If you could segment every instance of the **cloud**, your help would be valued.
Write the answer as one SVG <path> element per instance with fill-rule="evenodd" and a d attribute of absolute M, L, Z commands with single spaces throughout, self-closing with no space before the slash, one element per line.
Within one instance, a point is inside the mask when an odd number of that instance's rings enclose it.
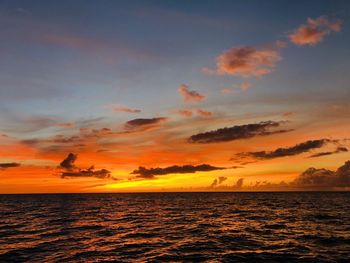
<path fill-rule="evenodd" d="M 218 185 L 219 185 L 226 180 L 227 180 L 227 177 L 221 176 L 216 179 L 214 179 L 211 185 L 212 188 L 217 186 Z"/>
<path fill-rule="evenodd" d="M 270 128 L 275 128 L 280 126 L 281 122 L 269 121 L 257 123 L 254 124 L 238 125 L 231 127 L 227 127 L 203 133 L 196 134 L 191 136 L 188 140 L 191 143 L 210 143 L 231 141 L 235 140 L 252 138 L 252 137 L 269 135 L 278 133 L 287 132 L 291 130 L 275 130 L 271 131 Z"/>
<path fill-rule="evenodd" d="M 181 109 L 183 110 L 178 110 L 176 113 L 182 116 L 187 117 L 192 117 L 194 114 L 195 113 L 200 117 L 207 118 L 213 116 L 213 114 L 212 112 L 201 109 Z"/>
<path fill-rule="evenodd" d="M 234 186 L 236 188 L 241 188 L 243 185 L 244 180 L 245 179 L 241 178 L 240 179 L 239 178 Z"/>
<path fill-rule="evenodd" d="M 11 163 L 0 163 L 0 170 L 2 169 L 6 169 L 15 167 L 19 167 L 21 165 L 18 163 L 13 162 Z"/>
<path fill-rule="evenodd" d="M 321 187 L 319 188 L 327 187 L 325 188 L 334 187 L 350 187 L 350 161 L 346 161 L 344 165 L 340 167 L 335 171 L 324 169 L 309 168 L 301 174 L 294 180 L 293 184 L 300 187 L 309 187 L 314 188 Z"/>
<path fill-rule="evenodd" d="M 179 173 L 183 174 L 188 173 L 195 173 L 198 171 L 207 171 L 222 170 L 227 168 L 222 167 L 218 167 L 212 166 L 208 164 L 202 164 L 200 165 L 195 165 L 197 166 L 190 165 L 186 165 L 180 166 L 176 165 L 163 168 L 158 167 L 156 168 L 146 168 L 141 166 L 137 169 L 130 173 L 135 175 L 136 173 L 137 177 L 143 178 L 150 179 L 154 178 L 154 176 L 162 175 Z"/>
<path fill-rule="evenodd" d="M 125 123 L 125 127 L 128 129 L 130 129 L 148 126 L 154 126 L 166 121 L 168 119 L 164 117 L 156 117 L 154 118 L 139 118 L 131 120 Z"/>
<path fill-rule="evenodd" d="M 182 116 L 187 117 L 192 117 L 193 113 L 192 110 L 183 109 L 182 111 L 181 109 L 176 112 L 176 113 Z"/>
<path fill-rule="evenodd" d="M 77 155 L 72 153 L 69 153 L 67 157 L 60 163 L 60 167 L 68 170 L 75 168 L 74 162 L 76 161 L 77 157 Z"/>
<path fill-rule="evenodd" d="M 309 157 L 309 158 L 313 158 L 318 157 L 326 156 L 339 153 L 348 152 L 348 149 L 345 147 L 339 147 L 334 151 L 322 152 L 314 154 L 310 156 Z"/>
<path fill-rule="evenodd" d="M 64 123 L 60 123 L 56 124 L 57 127 L 64 128 L 73 128 L 75 126 L 74 123 L 68 122 Z"/>
<path fill-rule="evenodd" d="M 70 177 L 93 177 L 101 179 L 111 179 L 116 180 L 113 176 L 112 178 L 110 171 L 105 169 L 95 170 L 94 165 L 90 166 L 90 168 L 86 169 L 82 169 L 75 166 L 74 164 L 77 159 L 77 154 L 69 153 L 65 159 L 61 162 L 59 167 L 65 170 L 61 172 L 61 178 Z"/>
<path fill-rule="evenodd" d="M 210 187 L 212 187 L 212 188 L 217 186 L 218 182 L 218 180 L 216 179 L 214 179 Z"/>
<path fill-rule="evenodd" d="M 252 85 L 248 82 L 244 82 L 240 84 L 240 88 L 243 92 L 244 91 L 248 90 L 251 86 Z"/>
<path fill-rule="evenodd" d="M 218 56 L 216 60 L 217 68 L 213 70 L 206 68 L 203 69 L 203 72 L 208 74 L 231 75 L 236 75 L 244 77 L 257 77 L 269 74 L 275 66 L 276 62 L 281 59 L 279 52 L 276 48 L 272 47 L 257 48 L 250 46 L 243 46 L 229 49 Z"/>
<path fill-rule="evenodd" d="M 188 86 L 184 84 L 181 84 L 178 90 L 180 95 L 182 96 L 185 103 L 198 102 L 202 101 L 206 99 L 206 96 L 201 94 L 196 91 L 192 90 L 189 90 Z"/>
<path fill-rule="evenodd" d="M 139 113 L 142 111 L 139 109 L 131 108 L 123 106 L 110 104 L 111 105 L 106 105 L 106 109 L 107 108 L 113 111 L 113 112 L 117 112 L 134 113 Z"/>
<path fill-rule="evenodd" d="M 298 155 L 307 152 L 314 149 L 323 147 L 326 143 L 331 142 L 331 140 L 327 139 L 321 139 L 317 140 L 309 140 L 305 142 L 297 144 L 291 147 L 279 148 L 275 150 L 271 151 L 246 152 L 237 154 L 238 157 L 242 158 L 251 157 L 255 159 L 270 159 L 282 157 Z"/>
<path fill-rule="evenodd" d="M 197 109 L 197 114 L 202 117 L 206 117 L 205 118 L 213 116 L 213 113 L 209 111 L 206 111 L 202 109 Z"/>
<path fill-rule="evenodd" d="M 288 35 L 290 41 L 296 45 L 308 45 L 313 46 L 319 43 L 324 40 L 324 38 L 332 32 L 337 32 L 341 31 L 342 21 L 338 19 L 333 21 L 331 21 L 324 16 L 321 16 L 315 19 L 308 18 L 307 22 L 299 27 L 292 33 Z"/>
<path fill-rule="evenodd" d="M 92 166 L 86 170 L 80 169 L 76 171 L 72 171 L 62 172 L 61 176 L 62 178 L 69 177 L 95 177 L 101 179 L 116 179 L 111 176 L 110 171 L 109 171 L 105 169 L 98 170 L 94 170 L 94 166 Z"/>

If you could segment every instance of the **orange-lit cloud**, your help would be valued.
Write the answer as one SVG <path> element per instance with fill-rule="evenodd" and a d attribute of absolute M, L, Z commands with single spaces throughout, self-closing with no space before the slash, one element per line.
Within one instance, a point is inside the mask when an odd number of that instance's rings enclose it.
<path fill-rule="evenodd" d="M 178 90 L 179 94 L 183 97 L 183 100 L 185 103 L 198 102 L 202 101 L 206 99 L 206 96 L 201 94 L 198 92 L 193 90 L 189 90 L 189 88 L 187 85 L 183 84 L 181 84 Z"/>
<path fill-rule="evenodd" d="M 213 74 L 226 75 L 236 75 L 244 77 L 250 77 L 254 76 L 257 77 L 269 74 L 273 69 L 277 61 L 281 59 L 279 52 L 277 49 L 269 47 L 256 48 L 251 46 L 246 46 L 242 47 L 232 48 L 224 52 L 216 58 L 217 65 L 217 69 L 213 70 L 205 68 L 203 70 L 204 73 Z"/>
<path fill-rule="evenodd" d="M 140 113 L 141 111 L 140 109 L 132 108 L 127 107 L 118 105 L 117 105 L 110 104 L 105 107 L 113 111 L 113 112 L 117 112 L 134 113 Z"/>
<path fill-rule="evenodd" d="M 341 20 L 337 19 L 338 20 L 331 21 L 324 16 L 314 19 L 309 18 L 306 23 L 302 25 L 298 28 L 292 33 L 288 35 L 291 42 L 299 46 L 304 45 L 308 45 L 313 46 L 321 42 L 328 35 L 332 32 L 340 32 L 342 24 Z"/>
<path fill-rule="evenodd" d="M 202 117 L 209 118 L 207 117 L 212 117 L 213 115 L 213 113 L 212 112 L 201 109 L 197 109 L 197 114 Z"/>
<path fill-rule="evenodd" d="M 192 110 L 185 109 L 181 109 L 177 111 L 176 112 L 176 113 L 182 116 L 187 117 L 192 117 L 193 113 Z"/>

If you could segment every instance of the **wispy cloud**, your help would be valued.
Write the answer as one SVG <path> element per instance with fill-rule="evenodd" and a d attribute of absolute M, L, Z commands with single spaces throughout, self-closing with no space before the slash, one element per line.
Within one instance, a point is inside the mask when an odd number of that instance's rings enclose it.
<path fill-rule="evenodd" d="M 146 128 L 150 128 L 156 126 L 157 126 L 161 123 L 167 121 L 168 118 L 164 117 L 156 117 L 154 118 L 139 118 L 131 120 L 125 123 L 125 128 L 130 130 L 135 129 L 142 128 L 142 129 Z"/>
<path fill-rule="evenodd" d="M 278 133 L 287 132 L 291 130 L 279 129 L 281 130 L 271 130 L 271 128 L 276 128 L 280 126 L 282 122 L 268 121 L 253 124 L 239 125 L 236 126 L 223 128 L 203 133 L 196 134 L 191 136 L 188 141 L 191 143 L 210 143 L 231 141 L 235 140 L 252 138 L 252 137 L 269 135 Z"/>
<path fill-rule="evenodd" d="M 311 151 L 311 150 L 323 147 L 326 144 L 333 141 L 327 139 L 321 139 L 317 140 L 309 140 L 305 142 L 300 143 L 290 147 L 279 148 L 275 150 L 271 151 L 246 152 L 237 154 L 236 156 L 241 159 L 247 158 L 260 159 L 271 159 L 289 156 L 299 155 L 300 154 Z"/>
<path fill-rule="evenodd" d="M 178 90 L 179 94 L 183 97 L 183 100 L 185 103 L 198 102 L 202 101 L 206 99 L 206 96 L 201 94 L 198 92 L 193 90 L 189 90 L 189 88 L 187 85 L 183 84 L 181 84 Z"/>
<path fill-rule="evenodd" d="M 109 104 L 109 105 L 104 106 L 114 112 L 118 112 L 133 113 L 140 113 L 141 111 L 140 109 L 132 108 L 120 105 Z"/>

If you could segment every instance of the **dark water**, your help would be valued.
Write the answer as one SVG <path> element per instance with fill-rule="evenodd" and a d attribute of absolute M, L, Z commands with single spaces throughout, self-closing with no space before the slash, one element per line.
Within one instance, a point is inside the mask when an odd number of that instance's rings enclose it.
<path fill-rule="evenodd" d="M 134 262 L 152 261 L 163 262 L 169 261 L 250 262 L 350 262 L 350 193 L 156 193 L 152 194 L 104 194 L 48 195 L 0 195 L 0 262 L 101 262 L 105 261 Z"/>

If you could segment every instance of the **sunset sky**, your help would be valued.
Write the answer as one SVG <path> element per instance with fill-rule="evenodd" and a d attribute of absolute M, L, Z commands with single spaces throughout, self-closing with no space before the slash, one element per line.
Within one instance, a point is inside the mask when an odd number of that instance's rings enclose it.
<path fill-rule="evenodd" d="M 81 1 L 28 1 L 2 0 L 0 7 L 0 193 L 180 191 L 250 191 L 283 190 L 350 190 L 350 99 L 350 1 L 344 1 Z"/>

